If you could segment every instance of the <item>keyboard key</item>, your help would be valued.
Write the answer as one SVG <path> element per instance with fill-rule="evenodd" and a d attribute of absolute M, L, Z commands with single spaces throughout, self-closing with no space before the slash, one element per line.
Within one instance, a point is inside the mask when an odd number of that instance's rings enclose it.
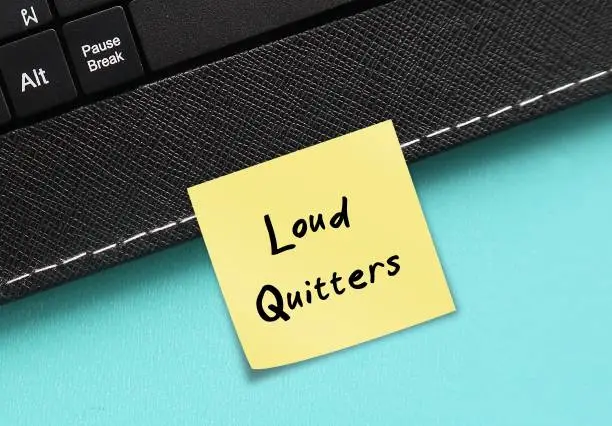
<path fill-rule="evenodd" d="M 10 119 L 11 118 L 10 113 L 3 94 L 1 88 L 0 90 L 0 126 L 7 123 Z"/>
<path fill-rule="evenodd" d="M 117 3 L 117 0 L 55 0 L 55 4 L 59 14 L 62 16 L 68 16 L 80 12 L 84 11 L 100 6 L 114 2 Z"/>
<path fill-rule="evenodd" d="M 106 89 L 129 81 L 143 75 L 143 68 L 129 26 L 125 13 L 121 7 L 116 7 L 85 17 L 69 23 L 64 26 L 64 33 L 71 56 L 80 82 L 84 92 L 88 94 Z"/>
<path fill-rule="evenodd" d="M 52 20 L 52 15 L 46 0 L 0 0 L 0 39 L 20 34 L 45 24 Z"/>
<path fill-rule="evenodd" d="M 295 0 L 291 1 L 265 0 L 134 0 L 129 4 L 136 29 L 141 41 L 147 61 L 152 69 L 156 70 L 206 53 L 270 30 L 319 13 L 351 1 L 352 0 Z"/>
<path fill-rule="evenodd" d="M 0 48 L 0 68 L 17 116 L 24 117 L 37 113 L 74 99 L 77 93 L 68 68 L 57 34 L 54 30 L 48 30 L 11 43 Z"/>

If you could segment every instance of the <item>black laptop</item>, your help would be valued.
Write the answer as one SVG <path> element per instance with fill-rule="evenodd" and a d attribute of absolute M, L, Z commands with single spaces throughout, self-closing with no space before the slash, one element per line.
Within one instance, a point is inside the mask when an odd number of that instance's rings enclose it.
<path fill-rule="evenodd" d="M 387 119 L 395 120 L 407 161 L 414 161 L 489 133 L 612 90 L 612 4 L 608 1 L 583 1 L 313 0 L 3 0 L 0 4 L 0 304 L 197 236 L 198 230 L 185 190 L 190 186 Z"/>

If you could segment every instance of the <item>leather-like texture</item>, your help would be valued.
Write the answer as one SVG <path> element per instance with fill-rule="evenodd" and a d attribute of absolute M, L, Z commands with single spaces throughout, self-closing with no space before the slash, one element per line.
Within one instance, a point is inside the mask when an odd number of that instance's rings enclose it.
<path fill-rule="evenodd" d="M 131 0 L 129 6 L 133 21 L 149 66 L 155 70 L 201 55 L 271 30 L 345 4 L 351 0 L 227 0 L 220 1 L 200 0 Z"/>
<path fill-rule="evenodd" d="M 198 235 L 196 222 L 177 223 L 193 215 L 185 189 L 191 186 L 389 118 L 394 120 L 402 143 L 421 140 L 405 148 L 406 161 L 412 161 L 499 129 L 611 90 L 612 4 L 607 1 L 414 1 L 398 0 L 374 9 L 158 82 L 0 137 L 0 301 L 6 302 Z M 477 117 L 481 119 L 463 127 L 454 127 Z M 81 254 L 80 258 L 63 265 L 64 261 Z M 138 239 L 124 243 L 130 237 L 139 235 Z"/>

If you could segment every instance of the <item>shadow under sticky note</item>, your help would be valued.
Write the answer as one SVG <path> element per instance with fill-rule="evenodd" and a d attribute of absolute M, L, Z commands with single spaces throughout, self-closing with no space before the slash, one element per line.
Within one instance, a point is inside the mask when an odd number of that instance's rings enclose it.
<path fill-rule="evenodd" d="M 612 96 L 607 96 L 488 137 L 413 165 L 410 169 L 458 307 L 458 313 L 346 351 L 287 368 L 255 373 L 246 366 L 209 262 L 205 258 L 201 241 L 194 241 L 115 268 L 16 303 L 0 307 L 0 425 L 20 426 L 44 424 L 71 426 L 143 424 L 150 425 L 268 425 L 273 424 L 404 425 L 563 426 L 611 424 L 612 348 L 608 335 L 612 320 L 611 247 L 612 187 Z"/>

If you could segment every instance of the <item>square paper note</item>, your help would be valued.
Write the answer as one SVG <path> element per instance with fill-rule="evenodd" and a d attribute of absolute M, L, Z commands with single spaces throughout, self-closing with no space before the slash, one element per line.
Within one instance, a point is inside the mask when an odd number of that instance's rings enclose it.
<path fill-rule="evenodd" d="M 426 321 L 454 311 L 454 305 L 391 121 L 371 127 L 191 188 L 189 192 L 213 265 L 238 336 L 251 367 L 255 369 L 270 368 L 300 361 L 352 346 Z"/>

